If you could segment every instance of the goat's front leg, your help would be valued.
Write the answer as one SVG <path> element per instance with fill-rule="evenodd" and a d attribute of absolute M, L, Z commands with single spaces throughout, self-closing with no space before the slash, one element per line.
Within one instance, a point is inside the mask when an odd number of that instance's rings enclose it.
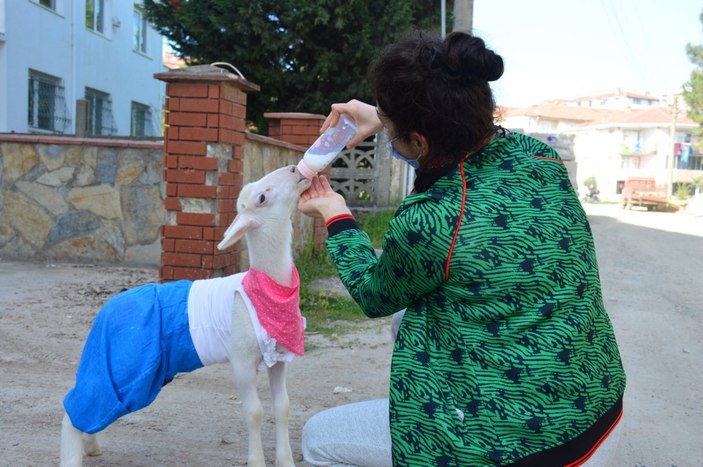
<path fill-rule="evenodd" d="M 265 467 L 265 463 L 261 435 L 261 431 L 263 415 L 263 409 L 257 392 L 256 375 L 256 362 L 233 359 L 232 365 L 235 383 L 238 388 L 242 402 L 242 406 L 248 429 L 248 456 L 247 463 L 248 467 Z"/>
<path fill-rule="evenodd" d="M 279 362 L 272 367 L 268 369 L 269 382 L 272 394 L 275 415 L 276 437 L 276 467 L 294 467 L 294 463 L 289 438 L 289 399 L 286 384 L 286 366 L 284 362 Z"/>

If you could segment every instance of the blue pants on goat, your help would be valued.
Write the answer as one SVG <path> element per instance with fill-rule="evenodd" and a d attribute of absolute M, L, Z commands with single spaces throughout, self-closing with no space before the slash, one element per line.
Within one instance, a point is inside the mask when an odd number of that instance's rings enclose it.
<path fill-rule="evenodd" d="M 74 427 L 82 432 L 91 434 L 100 431 L 122 416 L 145 407 L 153 401 L 163 386 L 172 380 L 177 373 L 192 371 L 203 366 L 196 352 L 190 335 L 187 310 L 188 296 L 192 282 L 183 280 L 164 284 L 149 284 L 122 292 L 108 300 L 98 314 L 87 338 L 77 373 L 75 386 L 64 398 L 64 407 Z"/>

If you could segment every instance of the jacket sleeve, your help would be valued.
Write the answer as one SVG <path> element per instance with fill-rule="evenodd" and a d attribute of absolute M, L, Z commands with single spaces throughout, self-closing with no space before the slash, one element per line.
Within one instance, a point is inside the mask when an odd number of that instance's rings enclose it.
<path fill-rule="evenodd" d="M 381 255 L 377 255 L 367 235 L 353 222 L 341 227 L 332 225 L 328 226 L 329 236 L 326 243 L 329 253 L 339 272 L 342 282 L 366 315 L 373 318 L 390 315 L 409 306 L 441 285 L 444 277 L 444 263 L 449 249 L 451 220 L 446 219 L 433 203 L 420 195 L 410 195 L 416 197 L 414 202 L 405 201 L 389 224 L 389 230 L 385 233 Z"/>

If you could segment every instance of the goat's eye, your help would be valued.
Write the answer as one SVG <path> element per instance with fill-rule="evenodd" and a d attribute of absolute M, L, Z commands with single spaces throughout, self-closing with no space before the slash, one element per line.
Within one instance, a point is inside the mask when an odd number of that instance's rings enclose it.
<path fill-rule="evenodd" d="M 264 194 L 261 194 L 259 198 L 259 203 L 261 204 L 265 202 L 266 198 Z"/>

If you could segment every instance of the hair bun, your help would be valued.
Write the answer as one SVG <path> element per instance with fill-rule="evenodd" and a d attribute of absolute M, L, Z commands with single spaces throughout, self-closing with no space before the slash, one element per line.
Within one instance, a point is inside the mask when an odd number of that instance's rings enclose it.
<path fill-rule="evenodd" d="M 479 38 L 463 32 L 451 32 L 444 40 L 441 45 L 442 53 L 445 59 L 447 66 L 461 76 L 466 76 L 485 81 L 494 81 L 498 79 L 503 75 L 504 69 L 503 61 L 500 55 L 487 48 L 485 42 Z"/>

